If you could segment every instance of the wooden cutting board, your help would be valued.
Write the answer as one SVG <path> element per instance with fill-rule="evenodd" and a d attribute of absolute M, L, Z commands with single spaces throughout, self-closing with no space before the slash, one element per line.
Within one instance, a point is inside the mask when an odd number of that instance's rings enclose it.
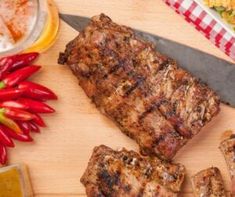
<path fill-rule="evenodd" d="M 36 196 L 40 197 L 61 196 L 69 197 L 76 196 L 85 196 L 85 191 L 79 180 L 84 171 L 94 146 L 104 144 L 114 148 L 126 147 L 128 149 L 138 150 L 137 144 L 119 131 L 119 129 L 109 120 L 98 112 L 96 108 L 90 102 L 78 85 L 77 80 L 66 66 L 57 65 L 57 59 L 59 51 L 63 51 L 64 47 L 67 42 L 75 37 L 78 33 L 62 22 L 61 23 L 59 34 L 55 45 L 41 56 L 38 63 L 43 65 L 43 68 L 39 74 L 32 78 L 32 80 L 42 83 L 53 89 L 59 95 L 59 100 L 50 102 L 51 105 L 57 110 L 56 114 L 44 116 L 47 124 L 49 128 L 42 129 L 42 133 L 33 135 L 35 142 L 28 144 L 17 143 L 16 149 L 10 150 L 10 159 L 9 163 L 15 163 L 24 162 L 29 166 L 33 187 Z M 191 26 L 169 8 L 160 0 L 104 0 L 100 1 L 92 0 L 56 0 L 59 8 L 62 13 L 77 14 L 87 16 L 92 16 L 103 12 L 110 16 L 114 21 L 166 37 L 174 40 L 202 50 L 228 60 L 232 61 L 215 47 Z M 235 110 L 222 104 L 220 114 L 179 152 L 175 160 L 184 164 L 187 169 L 187 178 L 184 185 L 182 197 L 191 197 L 192 193 L 191 186 L 188 177 L 202 169 L 212 166 L 216 166 L 220 168 L 228 191 L 230 182 L 224 159 L 218 148 L 222 132 L 228 129 L 235 129 Z"/>

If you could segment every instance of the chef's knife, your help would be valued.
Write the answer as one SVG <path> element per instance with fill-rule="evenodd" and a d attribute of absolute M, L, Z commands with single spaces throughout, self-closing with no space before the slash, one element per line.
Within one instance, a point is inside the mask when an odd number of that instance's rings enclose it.
<path fill-rule="evenodd" d="M 157 50 L 166 55 L 174 59 L 178 62 L 180 66 L 192 73 L 198 78 L 209 85 L 213 89 L 219 94 L 223 102 L 235 107 L 235 65 L 229 62 L 198 50 L 182 44 L 167 39 L 162 37 L 145 32 L 139 30 L 135 30 L 136 34 L 147 40 L 155 44 Z M 89 23 L 90 19 L 86 17 L 73 15 L 64 14 L 60 14 L 60 18 L 76 30 L 79 31 L 83 30 L 86 26 Z"/>

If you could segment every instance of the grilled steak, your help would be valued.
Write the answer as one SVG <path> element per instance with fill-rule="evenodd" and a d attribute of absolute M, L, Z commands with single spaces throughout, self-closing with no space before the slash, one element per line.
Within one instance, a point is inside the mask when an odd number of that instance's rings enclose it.
<path fill-rule="evenodd" d="M 221 142 L 220 147 L 219 147 L 223 154 L 227 164 L 231 178 L 235 178 L 235 136 L 233 135 L 232 134 L 230 138 L 225 140 Z"/>
<path fill-rule="evenodd" d="M 87 168 L 81 179 L 82 182 L 86 188 L 87 197 L 130 197 L 128 196 L 137 197 L 151 197 L 155 196 L 162 197 L 174 197 L 178 196 L 185 174 L 185 168 L 180 164 L 175 164 L 163 162 L 156 158 L 144 157 L 133 151 L 128 151 L 124 149 L 120 151 L 115 151 L 108 147 L 103 145 L 95 148 L 91 157 Z"/>
<path fill-rule="evenodd" d="M 134 34 L 133 30 L 127 27 L 118 25 L 102 13 L 101 15 L 93 17 L 89 25 L 72 41 L 66 47 L 65 52 L 60 54 L 59 63 L 67 64 L 79 80 L 79 84 L 99 109 L 116 123 L 124 133 L 136 140 L 140 147 L 142 152 L 146 154 L 153 154 L 167 160 L 172 159 L 178 150 L 218 113 L 219 109 L 219 100 L 216 94 L 205 85 L 201 83 L 187 72 L 179 67 L 173 60 L 158 53 L 150 43 L 139 38 Z"/>
<path fill-rule="evenodd" d="M 198 173 L 192 177 L 192 183 L 194 191 L 195 197 L 226 197 L 226 193 L 225 191 L 223 182 L 221 174 L 218 168 L 214 167 L 212 167 L 205 170 L 203 170 Z"/>
<path fill-rule="evenodd" d="M 222 141 L 219 148 L 223 154 L 227 164 L 228 168 L 232 183 L 231 186 L 231 193 L 233 197 L 235 196 L 235 137 L 233 133 L 229 138 Z"/>

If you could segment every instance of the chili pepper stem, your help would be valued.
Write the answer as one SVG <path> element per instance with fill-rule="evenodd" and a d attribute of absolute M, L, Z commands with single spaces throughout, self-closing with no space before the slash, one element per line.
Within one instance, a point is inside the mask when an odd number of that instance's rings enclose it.
<path fill-rule="evenodd" d="M 4 82 L 0 82 L 0 89 L 2 89 L 6 87 L 5 83 Z"/>
<path fill-rule="evenodd" d="M 32 75 L 36 72 L 41 68 L 41 66 L 33 65 L 25 67 L 24 67 L 15 71 L 11 73 L 5 77 L 3 78 L 1 82 L 7 87 L 12 87 L 16 85 L 20 82 L 23 81 Z"/>
<path fill-rule="evenodd" d="M 4 108 L 0 108 L 0 113 L 1 113 L 8 118 L 15 120 L 19 120 L 26 121 L 31 120 L 35 118 L 35 115 L 32 114 L 28 112 L 23 110 L 11 108 L 5 107 Z"/>
<path fill-rule="evenodd" d="M 10 119 L 5 116 L 4 115 L 2 110 L 0 113 L 0 123 L 1 123 L 7 127 L 11 129 L 17 133 L 22 133 L 21 129 L 20 128 L 17 124 L 17 123 Z"/>

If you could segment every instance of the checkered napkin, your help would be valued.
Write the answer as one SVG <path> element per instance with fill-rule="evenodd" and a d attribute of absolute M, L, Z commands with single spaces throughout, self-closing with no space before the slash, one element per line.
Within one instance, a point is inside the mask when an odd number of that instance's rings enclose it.
<path fill-rule="evenodd" d="M 207 38 L 212 42 L 225 53 L 234 60 L 235 60 L 235 37 L 229 32 L 215 20 L 205 11 L 193 0 L 163 0 L 167 3 L 166 4 L 173 8 L 176 12 L 184 17 L 186 21 L 193 24 L 198 31 L 202 32 L 205 36 Z"/>

